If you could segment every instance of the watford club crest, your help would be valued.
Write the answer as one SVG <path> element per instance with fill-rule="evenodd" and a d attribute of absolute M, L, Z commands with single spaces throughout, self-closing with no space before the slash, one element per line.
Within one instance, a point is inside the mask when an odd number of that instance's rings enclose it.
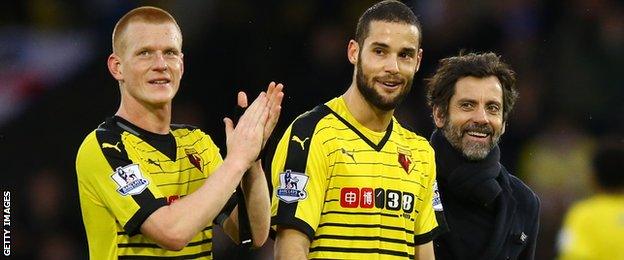
<path fill-rule="evenodd" d="M 401 166 L 406 172 L 408 174 L 410 173 L 411 165 L 412 162 L 411 157 L 411 152 L 410 150 L 398 148 L 398 162 Z"/>
<path fill-rule="evenodd" d="M 191 148 L 189 149 L 185 149 L 185 152 L 191 164 L 192 164 L 199 170 L 203 172 L 202 166 L 202 162 L 201 158 L 195 149 Z"/>

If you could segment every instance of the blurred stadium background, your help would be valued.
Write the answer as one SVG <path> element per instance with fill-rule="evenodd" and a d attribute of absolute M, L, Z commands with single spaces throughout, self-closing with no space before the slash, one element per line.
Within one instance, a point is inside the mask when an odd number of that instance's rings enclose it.
<path fill-rule="evenodd" d="M 185 73 L 180 90 L 174 102 L 174 122 L 197 124 L 213 137 L 219 147 L 224 147 L 224 131 L 221 119 L 233 111 L 237 90 L 258 94 L 272 80 L 285 83 L 287 95 L 276 135 L 280 135 L 295 116 L 343 92 L 351 81 L 352 69 L 346 58 L 346 44 L 353 35 L 358 16 L 375 1 L 348 0 L 340 1 L 252 1 L 248 0 L 198 1 L 23 0 L 4 3 L 0 13 L 0 155 L 3 163 L 1 189 L 11 191 L 12 211 L 12 256 L 27 259 L 87 259 L 86 240 L 80 215 L 74 166 L 75 154 L 83 138 L 108 116 L 115 112 L 119 101 L 117 84 L 108 73 L 105 61 L 111 50 L 110 35 L 115 22 L 125 12 L 139 5 L 155 5 L 170 11 L 178 21 L 184 34 Z M 461 48 L 468 51 L 496 51 L 517 71 L 520 98 L 501 143 L 503 163 L 539 193 L 542 203 L 541 225 L 537 259 L 555 258 L 556 236 L 563 214 L 571 203 L 591 193 L 589 161 L 595 146 L 604 141 L 624 143 L 624 79 L 624 3 L 616 0 L 510 0 L 506 1 L 484 0 L 455 1 L 447 0 L 408 0 L 423 23 L 424 59 L 410 95 L 398 111 L 397 117 L 428 138 L 433 128 L 424 97 L 423 79 L 431 76 L 439 58 L 457 54 Z M 216 240 L 215 258 L 244 257 L 220 235 Z M 255 252 L 251 258 L 271 259 L 270 241 L 262 250 Z"/>

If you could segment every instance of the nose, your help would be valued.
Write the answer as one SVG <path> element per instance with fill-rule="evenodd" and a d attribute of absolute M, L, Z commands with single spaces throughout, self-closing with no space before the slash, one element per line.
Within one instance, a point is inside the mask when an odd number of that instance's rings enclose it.
<path fill-rule="evenodd" d="M 393 74 L 397 74 L 399 71 L 398 63 L 398 59 L 396 56 L 392 55 L 390 55 L 386 60 L 384 66 L 384 70 L 388 73 Z"/>
<path fill-rule="evenodd" d="M 472 114 L 472 120 L 476 123 L 482 124 L 486 124 L 489 123 L 489 120 L 487 112 L 485 108 L 483 107 L 479 107 L 479 108 L 474 110 Z"/>
<path fill-rule="evenodd" d="M 153 56 L 155 60 L 153 64 L 153 69 L 157 71 L 165 71 L 169 68 L 168 67 L 167 63 L 163 54 L 164 53 L 160 53 L 160 52 Z"/>

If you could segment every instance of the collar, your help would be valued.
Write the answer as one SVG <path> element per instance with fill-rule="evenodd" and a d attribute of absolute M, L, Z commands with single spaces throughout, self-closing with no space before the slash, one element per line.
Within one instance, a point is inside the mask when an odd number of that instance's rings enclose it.
<path fill-rule="evenodd" d="M 437 174 L 440 186 L 445 186 L 447 191 L 453 194 L 458 198 L 463 200 L 467 200 L 482 206 L 487 207 L 491 206 L 496 198 L 501 193 L 502 189 L 497 179 L 501 171 L 499 146 L 495 146 L 483 160 L 475 161 L 469 160 L 463 156 L 461 152 L 454 148 L 448 141 L 440 129 L 436 129 L 433 133 L 431 139 L 431 144 L 435 151 Z"/>

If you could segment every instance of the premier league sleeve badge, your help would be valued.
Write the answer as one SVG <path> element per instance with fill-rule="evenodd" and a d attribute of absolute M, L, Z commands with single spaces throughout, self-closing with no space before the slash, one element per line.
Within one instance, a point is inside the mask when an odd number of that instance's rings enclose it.
<path fill-rule="evenodd" d="M 138 164 L 132 164 L 122 167 L 118 167 L 115 171 L 111 176 L 111 177 L 119 187 L 117 190 L 120 194 L 124 196 L 129 195 L 135 195 L 139 194 L 148 186 L 149 182 L 146 178 L 143 177 Z"/>
<path fill-rule="evenodd" d="M 280 181 L 280 185 L 277 190 L 277 195 L 279 199 L 287 203 L 292 203 L 301 200 L 306 199 L 307 195 L 305 188 L 307 184 L 309 177 L 303 173 L 295 172 L 290 171 L 292 170 L 287 170 L 279 175 Z"/>

